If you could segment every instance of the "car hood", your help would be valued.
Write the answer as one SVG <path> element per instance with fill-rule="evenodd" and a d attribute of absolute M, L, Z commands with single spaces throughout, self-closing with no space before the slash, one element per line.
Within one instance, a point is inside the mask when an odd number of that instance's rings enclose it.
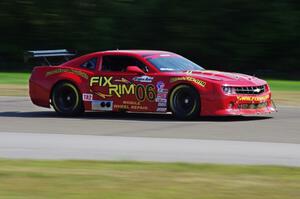
<path fill-rule="evenodd" d="M 223 85 L 226 84 L 234 86 L 258 86 L 266 84 L 266 81 L 260 79 L 253 76 L 237 73 L 224 72 L 220 71 L 204 70 L 202 71 L 189 71 L 185 72 L 185 75 L 188 75 L 195 78 L 203 80 L 210 81 L 218 82 Z"/>

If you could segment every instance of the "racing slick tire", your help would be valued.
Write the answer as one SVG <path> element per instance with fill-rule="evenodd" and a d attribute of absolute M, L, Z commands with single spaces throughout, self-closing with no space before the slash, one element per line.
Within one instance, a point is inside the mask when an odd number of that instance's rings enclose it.
<path fill-rule="evenodd" d="M 58 114 L 62 116 L 77 116 L 81 115 L 84 111 L 81 94 L 80 93 L 76 87 L 72 83 L 66 82 L 62 82 L 57 84 L 54 88 L 52 92 L 51 98 L 51 102 L 53 107 Z"/>
<path fill-rule="evenodd" d="M 200 109 L 200 97 L 197 91 L 192 87 L 188 85 L 178 85 L 172 92 L 170 96 L 170 108 L 175 118 L 182 120 L 195 119 L 198 115 L 199 117 Z"/>

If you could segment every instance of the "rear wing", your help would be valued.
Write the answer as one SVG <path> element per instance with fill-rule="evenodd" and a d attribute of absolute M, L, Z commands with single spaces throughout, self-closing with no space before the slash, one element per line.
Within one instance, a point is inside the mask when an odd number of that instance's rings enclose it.
<path fill-rule="evenodd" d="M 64 60 L 59 62 L 63 62 L 61 63 L 68 61 L 70 57 L 76 56 L 76 52 L 74 51 L 64 49 L 61 49 L 57 50 L 40 50 L 28 51 L 24 53 L 24 58 L 25 62 L 27 62 L 31 59 L 35 58 L 38 59 L 42 59 L 50 66 L 52 65 L 49 60 L 48 58 L 56 58 L 57 61 L 57 57 L 63 57 L 64 59 Z"/>

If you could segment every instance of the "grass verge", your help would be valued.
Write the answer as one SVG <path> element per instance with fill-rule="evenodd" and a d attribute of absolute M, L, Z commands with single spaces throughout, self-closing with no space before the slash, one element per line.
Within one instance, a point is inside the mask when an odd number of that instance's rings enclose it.
<path fill-rule="evenodd" d="M 25 73 L 5 72 L 0 72 L 0 96 L 28 96 L 28 83 L 30 75 L 30 73 Z"/>
<path fill-rule="evenodd" d="M 31 73 L 24 73 L 6 72 L 0 72 L 0 84 L 17 85 L 27 85 L 29 80 L 30 74 Z"/>
<path fill-rule="evenodd" d="M 232 166 L 201 164 L 203 165 L 191 164 L 167 163 L 108 162 L 84 161 L 42 161 L 8 160 L 0 160 L 0 198 L 115 198 L 145 199 L 166 198 L 178 199 L 187 198 L 191 199 L 196 198 L 223 199 L 261 199 L 259 198 L 268 199 L 294 199 L 299 197 L 300 193 L 300 168 L 265 166 Z"/>
<path fill-rule="evenodd" d="M 300 106 L 300 91 L 278 91 L 274 90 L 276 91 L 272 91 L 272 97 L 276 105 L 280 105 L 295 106 Z"/>
<path fill-rule="evenodd" d="M 273 98 L 277 104 L 284 105 L 300 106 L 300 81 L 279 80 L 267 79 L 273 93 Z M 30 76 L 30 73 L 18 73 L 0 72 L 0 95 L 5 96 L 28 96 L 28 80 Z"/>
<path fill-rule="evenodd" d="M 29 89 L 27 84 L 24 85 L 20 84 L 0 84 L 0 96 L 29 96 Z"/>
<path fill-rule="evenodd" d="M 300 92 L 300 81 L 281 80 L 268 79 L 267 81 L 270 86 L 272 91 L 291 91 Z"/>

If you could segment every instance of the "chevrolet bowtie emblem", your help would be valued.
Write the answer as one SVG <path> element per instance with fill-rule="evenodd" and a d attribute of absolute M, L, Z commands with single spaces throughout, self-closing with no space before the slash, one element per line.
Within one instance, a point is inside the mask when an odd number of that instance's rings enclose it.
<path fill-rule="evenodd" d="M 262 90 L 258 88 L 257 88 L 253 91 L 256 93 L 258 93 Z"/>

